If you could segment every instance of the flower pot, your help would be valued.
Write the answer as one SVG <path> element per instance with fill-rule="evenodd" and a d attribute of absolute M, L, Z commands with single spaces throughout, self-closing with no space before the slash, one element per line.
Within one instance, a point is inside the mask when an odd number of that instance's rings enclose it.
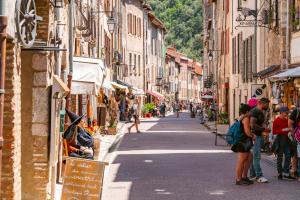
<path fill-rule="evenodd" d="M 152 116 L 152 114 L 150 113 L 146 113 L 145 115 L 144 113 L 144 118 L 151 118 Z"/>
<path fill-rule="evenodd" d="M 117 132 L 117 128 L 115 127 L 108 127 L 108 131 L 107 129 L 108 133 L 108 134 L 113 135 L 115 135 Z"/>

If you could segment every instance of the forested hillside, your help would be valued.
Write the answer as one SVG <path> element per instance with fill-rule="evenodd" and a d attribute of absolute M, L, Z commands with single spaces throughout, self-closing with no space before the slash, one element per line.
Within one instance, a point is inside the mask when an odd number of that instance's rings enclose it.
<path fill-rule="evenodd" d="M 202 41 L 200 36 L 202 29 L 202 6 L 200 0 L 146 0 L 151 6 L 154 12 L 159 19 L 164 22 L 167 29 L 166 44 L 168 46 L 174 46 L 180 51 L 190 57 L 195 59 L 200 60 L 200 54 L 202 47 Z"/>

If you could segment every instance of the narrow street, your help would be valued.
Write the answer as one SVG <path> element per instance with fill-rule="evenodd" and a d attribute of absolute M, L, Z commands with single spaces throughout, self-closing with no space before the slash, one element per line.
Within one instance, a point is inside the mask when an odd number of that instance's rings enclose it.
<path fill-rule="evenodd" d="M 299 187 L 300 183 L 295 181 L 277 181 L 276 169 L 262 160 L 262 167 L 266 177 L 271 181 L 267 184 L 260 184 L 256 183 L 251 186 L 236 186 L 234 180 L 235 156 L 226 146 L 214 146 L 214 135 L 209 132 L 206 128 L 200 125 L 198 119 L 191 119 L 187 113 L 183 113 L 178 120 L 172 115 L 162 119 L 151 119 L 143 121 L 141 126 L 142 134 L 133 133 L 125 136 L 119 147 L 115 152 L 112 152 L 110 156 L 112 163 L 109 168 L 105 181 L 103 195 L 103 200 L 198 200 L 219 199 L 226 200 L 241 199 L 258 200 L 262 199 L 275 200 L 298 200 L 300 195 Z"/>

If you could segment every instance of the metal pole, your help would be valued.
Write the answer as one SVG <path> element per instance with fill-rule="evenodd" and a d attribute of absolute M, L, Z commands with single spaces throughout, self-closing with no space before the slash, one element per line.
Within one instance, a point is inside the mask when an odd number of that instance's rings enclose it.
<path fill-rule="evenodd" d="M 4 91 L 5 79 L 6 59 L 6 44 L 7 32 L 6 34 L 7 23 L 8 21 L 6 16 L 0 15 L 0 44 L 1 48 L 0 53 L 1 57 L 0 62 L 0 79 L 1 77 L 0 84 L 0 177 L 1 179 L 2 160 L 2 149 L 4 141 L 3 140 L 3 124 L 4 104 L 4 97 L 5 89 Z M 1 180 L 0 182 L 0 189 L 1 187 Z M 1 9 L 2 11 L 2 6 Z"/>
<path fill-rule="evenodd" d="M 254 35 L 254 41 L 255 39 L 254 46 L 254 69 L 252 69 L 252 72 L 255 73 L 257 72 L 257 19 L 258 13 L 257 0 L 255 0 L 255 12 L 256 10 L 255 19 Z"/>
<path fill-rule="evenodd" d="M 69 3 L 69 39 L 69 67 L 68 82 L 68 86 L 71 90 L 72 83 L 73 64 L 73 18 L 74 0 L 70 0 Z M 66 98 L 66 109 L 70 109 L 70 103 L 71 95 L 71 91 L 70 92 Z M 67 124 L 68 120 L 68 118 L 66 115 L 65 117 L 65 121 Z"/>

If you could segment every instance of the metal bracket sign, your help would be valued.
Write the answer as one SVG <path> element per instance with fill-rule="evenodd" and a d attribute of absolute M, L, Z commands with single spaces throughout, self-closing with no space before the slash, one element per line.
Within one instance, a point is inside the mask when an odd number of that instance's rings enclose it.
<path fill-rule="evenodd" d="M 274 32 L 278 34 L 279 32 L 278 27 L 275 25 L 273 28 L 272 23 L 275 22 L 278 24 L 278 15 L 273 13 L 278 11 L 278 4 L 274 3 L 272 4 L 269 0 L 265 0 L 259 9 L 253 10 L 249 8 L 243 7 L 238 8 L 239 14 L 236 20 L 238 24 L 235 28 L 235 29 L 243 27 L 260 27 L 267 28 L 274 31 Z M 268 5 L 264 4 L 268 3 Z M 275 15 L 275 20 L 274 18 Z"/>
<path fill-rule="evenodd" d="M 242 20 L 238 21 L 238 20 L 236 21 L 240 24 L 237 26 L 236 27 L 236 28 L 241 27 L 249 27 L 262 26 L 266 26 L 264 25 L 262 20 Z"/>

